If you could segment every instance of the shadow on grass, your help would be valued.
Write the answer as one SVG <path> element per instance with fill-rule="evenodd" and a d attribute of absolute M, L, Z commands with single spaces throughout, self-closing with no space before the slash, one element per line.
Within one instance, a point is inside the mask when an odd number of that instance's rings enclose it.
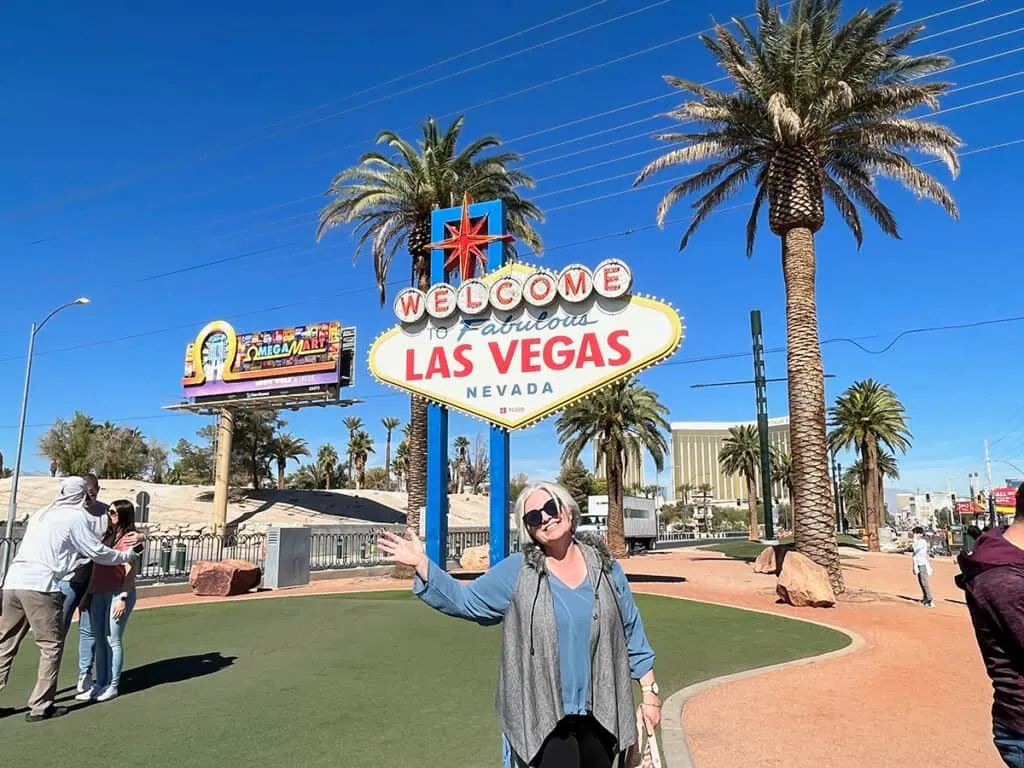
<path fill-rule="evenodd" d="M 654 574 L 645 574 L 629 573 L 627 577 L 628 582 L 632 584 L 657 583 L 683 583 L 688 582 L 686 578 L 682 576 Z"/>
<path fill-rule="evenodd" d="M 181 682 L 216 673 L 232 665 L 238 657 L 224 656 L 218 652 L 211 652 L 201 654 L 165 659 L 128 670 L 123 674 L 120 689 L 121 695 L 138 692 L 162 685 Z"/>

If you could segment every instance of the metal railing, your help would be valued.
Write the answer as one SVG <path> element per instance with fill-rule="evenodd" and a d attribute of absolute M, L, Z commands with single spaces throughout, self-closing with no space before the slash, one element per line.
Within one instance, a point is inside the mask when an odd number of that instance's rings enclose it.
<path fill-rule="evenodd" d="M 265 533 L 209 534 L 155 534 L 147 536 L 145 549 L 140 558 L 138 580 L 143 583 L 184 581 L 188 579 L 193 566 L 200 561 L 244 560 L 264 567 L 266 539 Z M 316 571 L 378 566 L 385 564 L 383 553 L 376 544 L 383 530 L 404 531 L 404 526 L 396 525 L 377 526 L 311 527 L 310 569 Z M 450 561 L 458 561 L 466 549 L 488 545 L 490 532 L 485 528 L 456 528 L 448 531 L 448 556 Z M 668 545 L 708 540 L 746 537 L 746 532 L 711 533 L 678 531 L 659 534 L 658 543 Z M 20 535 L 13 539 L 12 558 L 20 541 Z M 513 534 L 511 550 L 518 551 L 518 541 Z M 0 551 L 5 540 L 0 537 Z"/>

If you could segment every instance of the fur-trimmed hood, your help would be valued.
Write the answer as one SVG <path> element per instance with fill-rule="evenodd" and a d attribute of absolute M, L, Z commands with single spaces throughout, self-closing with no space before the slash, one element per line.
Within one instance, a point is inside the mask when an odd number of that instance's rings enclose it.
<path fill-rule="evenodd" d="M 606 574 L 610 574 L 612 565 L 612 556 L 604 539 L 598 535 L 590 532 L 575 532 L 573 538 L 575 543 L 588 547 L 594 551 L 598 558 L 601 566 L 601 570 Z M 526 546 L 522 550 L 524 564 L 534 570 L 540 573 L 546 572 L 544 550 L 534 542 Z"/>

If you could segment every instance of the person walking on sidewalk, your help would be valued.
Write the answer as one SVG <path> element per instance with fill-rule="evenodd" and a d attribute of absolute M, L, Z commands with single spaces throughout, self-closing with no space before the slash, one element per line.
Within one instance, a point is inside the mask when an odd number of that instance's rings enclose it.
<path fill-rule="evenodd" d="M 90 673 L 94 662 L 95 646 L 88 604 L 84 601 L 92 575 L 93 564 L 91 560 L 87 560 L 67 578 L 60 582 L 59 587 L 64 596 L 62 620 L 62 632 L 67 637 L 76 609 L 79 613 L 79 635 L 78 652 L 79 672 L 76 692 L 81 693 L 91 690 L 93 681 Z M 101 540 L 108 526 L 107 505 L 98 500 L 100 485 L 97 476 L 91 473 L 82 476 L 86 483 L 86 521 Z"/>
<path fill-rule="evenodd" d="M 994 743 L 1006 765 L 1012 768 L 1024 768 L 1024 485 L 1016 493 L 1015 519 L 1010 526 L 995 528 L 980 537 L 971 552 L 962 552 L 958 558 L 961 572 L 956 578 L 957 585 L 965 590 L 966 599 L 979 648 L 994 690 L 992 713 Z"/>
<path fill-rule="evenodd" d="M 934 608 L 935 604 L 930 586 L 930 577 L 933 572 L 928 553 L 928 542 L 924 536 L 924 529 L 920 526 L 913 528 L 912 561 L 913 574 L 917 577 L 923 595 L 922 602 L 926 607 Z"/>
<path fill-rule="evenodd" d="M 64 598 L 58 584 L 75 570 L 85 558 L 104 564 L 127 564 L 136 556 L 133 550 L 119 551 L 103 545 L 86 520 L 87 483 L 83 477 L 70 477 L 62 481 L 58 497 L 52 504 L 33 515 L 25 531 L 24 537 L 7 573 L 3 586 L 3 611 L 0 617 L 0 692 L 4 689 L 15 657 L 30 628 L 40 652 L 37 681 L 29 700 L 28 722 L 38 722 L 67 714 L 67 708 L 56 706 L 55 701 L 64 641 L 62 618 Z M 126 540 L 135 548 L 140 537 L 132 532 Z"/>

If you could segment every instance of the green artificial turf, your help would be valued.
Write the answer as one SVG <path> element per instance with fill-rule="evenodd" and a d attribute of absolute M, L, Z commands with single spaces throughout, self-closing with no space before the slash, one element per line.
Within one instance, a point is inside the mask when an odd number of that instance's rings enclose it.
<path fill-rule="evenodd" d="M 114 702 L 86 706 L 57 721 L 30 725 L 18 714 L 0 720 L 0 750 L 4 766 L 102 768 L 119 764 L 164 768 L 253 768 L 265 766 L 405 768 L 409 766 L 500 766 L 499 732 L 492 709 L 501 629 L 485 629 L 435 613 L 404 592 L 232 602 L 140 611 L 133 616 L 126 637 L 127 671 L 121 685 L 125 693 Z M 637 597 L 648 632 L 658 655 L 657 672 L 666 693 L 702 679 L 833 650 L 847 645 L 845 634 L 779 617 L 643 594 Z M 0 706 L 22 706 L 32 685 L 37 654 L 29 637 L 16 663 Z M 61 683 L 72 686 L 77 667 L 77 633 L 71 629 Z"/>

